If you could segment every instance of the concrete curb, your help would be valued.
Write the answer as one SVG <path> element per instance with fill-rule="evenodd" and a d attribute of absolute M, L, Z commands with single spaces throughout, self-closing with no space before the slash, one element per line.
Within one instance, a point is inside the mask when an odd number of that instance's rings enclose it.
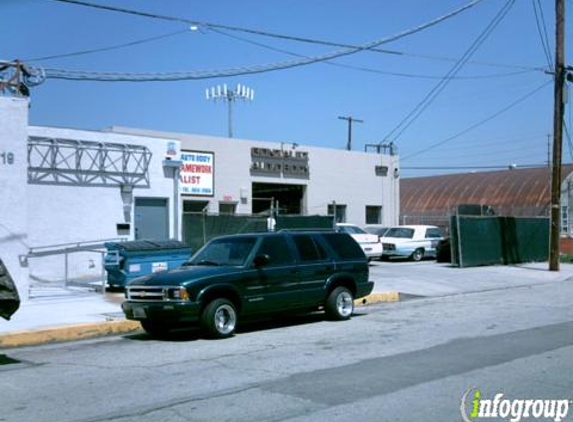
<path fill-rule="evenodd" d="M 355 305 L 359 306 L 363 305 L 366 306 L 372 304 L 387 302 L 397 302 L 401 300 L 399 292 L 394 291 L 385 292 L 373 293 L 363 298 L 359 299 L 355 301 Z"/>
<path fill-rule="evenodd" d="M 75 324 L 70 325 L 19 331 L 4 334 L 0 334 L 0 349 L 21 347 L 38 345 L 56 342 L 75 341 L 113 335 L 134 333 L 142 330 L 140 323 L 136 321 L 124 320 L 116 321 L 104 321 L 95 323 Z M 400 300 L 400 294 L 397 292 L 383 292 L 371 294 L 355 301 L 355 306 L 366 306 L 377 303 L 388 302 L 396 302 Z"/>
<path fill-rule="evenodd" d="M 43 328 L 35 330 L 27 330 L 14 332 L 6 334 L 0 334 L 0 349 L 5 348 L 11 348 L 38 345 L 55 342 L 74 341 L 112 335 L 131 333 L 141 330 L 141 325 L 134 321 L 123 320 L 121 321 L 106 321 L 95 323 L 90 323 Z"/>

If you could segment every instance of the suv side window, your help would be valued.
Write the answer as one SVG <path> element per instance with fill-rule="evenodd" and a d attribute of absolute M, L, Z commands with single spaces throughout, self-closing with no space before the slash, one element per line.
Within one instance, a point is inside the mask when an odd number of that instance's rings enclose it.
<path fill-rule="evenodd" d="M 297 249 L 301 262 L 305 262 L 322 261 L 327 259 L 327 255 L 321 245 L 316 242 L 310 235 L 294 235 L 293 239 Z"/>
<path fill-rule="evenodd" d="M 267 266 L 270 267 L 294 264 L 294 258 L 290 247 L 285 236 L 266 236 L 263 240 L 256 255 L 261 255 L 265 254 L 269 256 L 270 260 Z"/>
<path fill-rule="evenodd" d="M 333 249 L 340 259 L 348 260 L 353 259 L 365 259 L 364 253 L 358 244 L 350 235 L 343 233 L 324 233 L 322 236 L 329 246 Z"/>

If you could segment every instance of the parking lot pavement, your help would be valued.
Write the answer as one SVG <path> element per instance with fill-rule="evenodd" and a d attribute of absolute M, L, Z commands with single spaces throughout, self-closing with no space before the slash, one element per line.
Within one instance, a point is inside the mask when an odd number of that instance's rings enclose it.
<path fill-rule="evenodd" d="M 375 283 L 374 292 L 380 292 L 395 291 L 404 296 L 445 296 L 466 293 L 496 290 L 556 282 L 573 281 L 573 264 L 561 264 L 559 272 L 549 272 L 547 263 L 535 263 L 512 266 L 495 266 L 464 268 L 455 267 L 445 263 L 438 263 L 434 260 L 426 260 L 419 262 L 392 260 L 394 261 L 372 261 L 370 268 L 370 277 Z"/>

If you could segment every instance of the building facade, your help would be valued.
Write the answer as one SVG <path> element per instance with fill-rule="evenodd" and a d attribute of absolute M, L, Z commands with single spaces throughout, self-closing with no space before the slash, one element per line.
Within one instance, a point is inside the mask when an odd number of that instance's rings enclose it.
<path fill-rule="evenodd" d="M 281 214 L 316 215 L 336 215 L 337 220 L 359 224 L 397 224 L 399 212 L 399 162 L 397 156 L 301 146 L 291 142 L 265 142 L 115 127 L 101 131 L 93 131 L 28 125 L 28 100 L 19 98 L 0 98 L 0 116 L 5 123 L 0 129 L 0 186 L 3 196 L 0 206 L 0 256 L 15 279 L 22 297 L 26 299 L 30 291 L 67 279 L 101 279 L 102 252 L 97 247 L 105 240 L 125 240 L 181 238 L 181 213 L 190 212 L 264 214 L 272 210 Z"/>

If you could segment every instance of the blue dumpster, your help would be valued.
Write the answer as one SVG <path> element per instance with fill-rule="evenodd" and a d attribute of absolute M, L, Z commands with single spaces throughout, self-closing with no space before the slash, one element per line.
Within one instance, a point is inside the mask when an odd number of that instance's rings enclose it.
<path fill-rule="evenodd" d="M 116 242 L 108 242 L 104 244 L 107 250 L 104 260 L 104 265 L 108 275 L 107 280 L 109 287 L 123 287 L 135 278 L 160 271 L 164 271 L 181 266 L 184 262 L 190 258 L 191 252 L 191 248 L 179 241 L 171 240 L 142 240 L 140 241 Z"/>

